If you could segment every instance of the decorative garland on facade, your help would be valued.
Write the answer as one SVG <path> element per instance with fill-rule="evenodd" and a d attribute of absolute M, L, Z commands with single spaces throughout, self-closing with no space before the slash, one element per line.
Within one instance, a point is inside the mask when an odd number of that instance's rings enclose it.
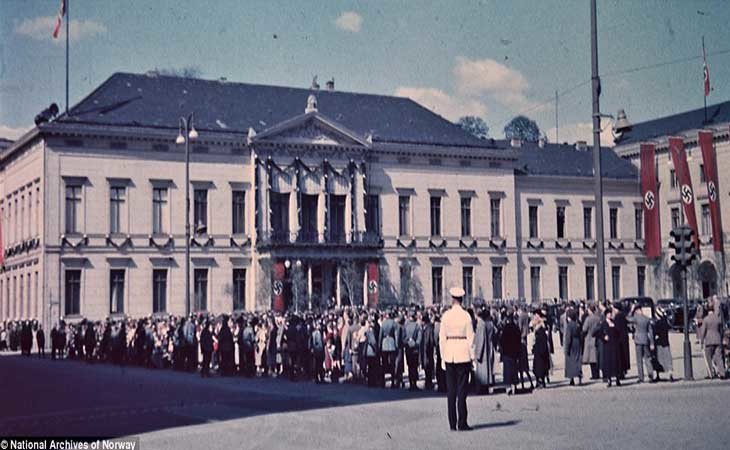
<path fill-rule="evenodd" d="M 153 236 L 154 235 L 150 235 L 148 236 L 149 242 L 149 246 L 155 247 L 159 250 L 174 246 L 174 239 L 172 234 L 171 234 L 167 236 L 167 240 L 163 243 L 158 243 Z"/>
<path fill-rule="evenodd" d="M 105 237 L 106 245 L 108 246 L 110 245 L 117 249 L 122 249 L 128 246 L 133 246 L 132 240 L 130 235 L 126 235 L 125 239 L 120 243 L 115 242 L 111 235 L 107 234 Z"/>
<path fill-rule="evenodd" d="M 76 249 L 88 245 L 88 237 L 85 233 L 77 242 L 73 242 L 67 238 L 67 237 L 64 233 L 61 237 L 61 247 L 71 247 L 72 249 Z"/>

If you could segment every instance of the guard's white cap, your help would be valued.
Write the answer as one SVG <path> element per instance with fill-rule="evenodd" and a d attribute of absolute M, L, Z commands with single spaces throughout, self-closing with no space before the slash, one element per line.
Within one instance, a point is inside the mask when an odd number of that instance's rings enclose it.
<path fill-rule="evenodd" d="M 450 294 L 452 298 L 461 300 L 465 295 L 465 292 L 463 288 L 455 286 L 456 287 L 451 287 L 449 290 L 449 294 Z"/>

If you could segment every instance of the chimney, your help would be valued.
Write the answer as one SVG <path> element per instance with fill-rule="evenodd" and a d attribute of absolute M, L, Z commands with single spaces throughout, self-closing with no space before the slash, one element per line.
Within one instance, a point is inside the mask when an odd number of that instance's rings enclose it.
<path fill-rule="evenodd" d="M 544 148 L 546 143 L 546 140 L 544 136 L 541 136 L 538 140 L 538 147 L 540 148 Z"/>
<path fill-rule="evenodd" d="M 521 139 L 513 137 L 510 142 L 511 147 L 514 148 L 519 148 L 522 146 L 522 142 Z"/>
<path fill-rule="evenodd" d="M 581 151 L 586 151 L 587 149 L 587 142 L 583 140 L 579 141 L 576 141 L 575 146 L 576 150 Z"/>
<path fill-rule="evenodd" d="M 329 91 L 334 91 L 335 87 L 335 80 L 333 76 L 332 79 L 326 82 L 326 90 Z"/>

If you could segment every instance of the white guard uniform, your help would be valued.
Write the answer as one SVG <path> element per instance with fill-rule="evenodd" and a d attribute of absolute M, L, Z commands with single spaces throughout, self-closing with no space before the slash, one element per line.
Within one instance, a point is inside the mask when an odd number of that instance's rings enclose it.
<path fill-rule="evenodd" d="M 474 351 L 473 347 L 474 333 L 471 317 L 467 311 L 462 308 L 460 304 L 454 304 L 450 309 L 443 314 L 439 334 L 439 343 L 442 361 L 445 363 L 466 363 L 471 362 L 474 358 Z"/>

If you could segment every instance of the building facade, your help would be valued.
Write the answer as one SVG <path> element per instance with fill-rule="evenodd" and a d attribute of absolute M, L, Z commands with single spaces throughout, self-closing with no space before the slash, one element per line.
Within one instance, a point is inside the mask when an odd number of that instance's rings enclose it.
<path fill-rule="evenodd" d="M 705 177 L 703 156 L 698 143 L 698 132 L 704 130 L 713 132 L 713 145 L 717 163 L 717 187 L 722 225 L 730 223 L 730 211 L 727 206 L 730 201 L 728 189 L 730 185 L 730 101 L 704 108 L 686 112 L 633 125 L 616 140 L 615 152 L 640 168 L 640 145 L 645 142 L 656 146 L 656 164 L 658 183 L 658 199 L 662 247 L 661 257 L 648 262 L 654 275 L 652 290 L 657 298 L 680 298 L 682 286 L 680 270 L 672 263 L 671 256 L 674 252 L 669 246 L 671 230 L 686 222 L 677 175 L 670 155 L 668 141 L 670 137 L 679 137 L 683 139 L 692 184 L 695 212 L 697 219 L 701 257 L 688 272 L 688 296 L 693 299 L 703 299 L 713 294 L 728 295 L 728 287 L 725 254 L 730 248 L 726 231 L 722 233 L 723 251 L 714 252 L 708 193 Z"/>
<path fill-rule="evenodd" d="M 555 298 L 596 299 L 595 221 L 590 151 L 581 146 L 478 139 L 408 99 L 325 90 L 299 89 L 147 75 L 115 74 L 70 111 L 53 121 L 43 123 L 5 149 L 0 156 L 0 201 L 4 263 L 0 279 L 0 319 L 35 318 L 45 323 L 120 315 L 183 314 L 189 311 L 227 312 L 275 307 L 306 308 L 337 304 L 440 303 L 452 285 L 464 286 L 469 301 L 516 299 L 537 302 Z M 651 292 L 647 263 L 643 257 L 637 168 L 605 148 L 604 171 L 607 296 L 614 298 Z M 190 144 L 190 303 L 185 303 L 185 146 L 176 144 L 179 118 L 193 112 L 197 136 Z"/>

